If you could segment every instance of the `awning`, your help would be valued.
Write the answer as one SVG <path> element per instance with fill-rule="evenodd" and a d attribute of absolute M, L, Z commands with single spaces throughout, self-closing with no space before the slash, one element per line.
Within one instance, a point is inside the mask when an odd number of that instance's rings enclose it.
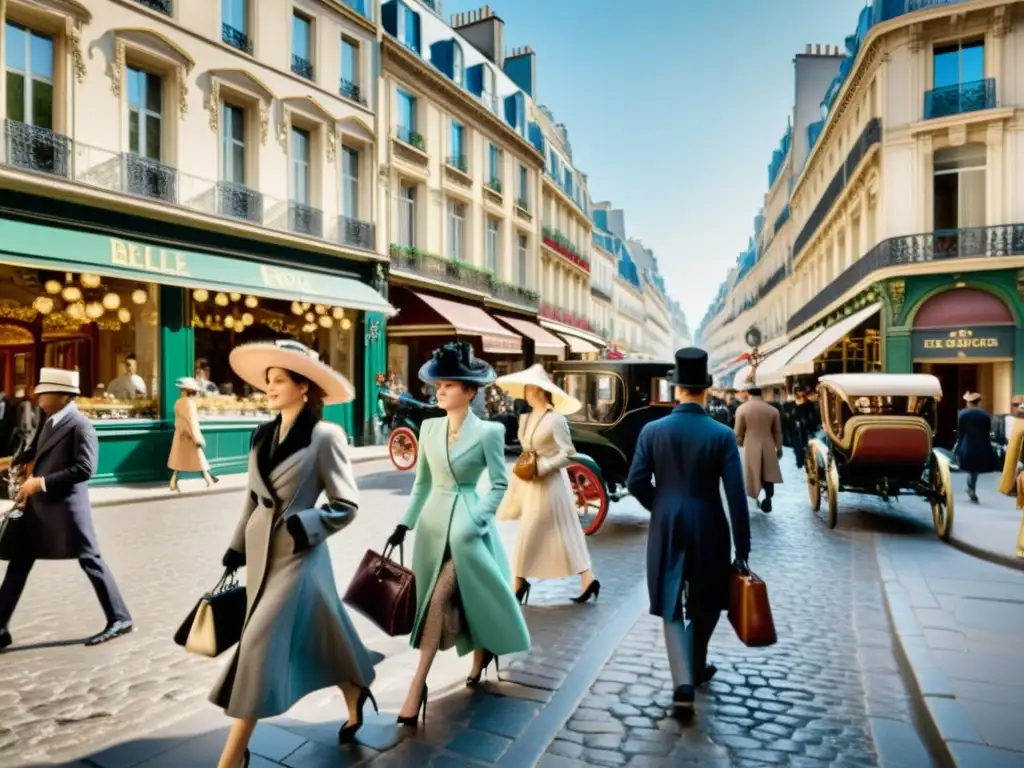
<path fill-rule="evenodd" d="M 786 375 L 810 374 L 814 372 L 814 364 L 816 359 L 827 352 L 837 343 L 863 323 L 879 312 L 882 305 L 879 301 L 845 318 L 826 328 L 791 359 L 784 369 Z"/>
<path fill-rule="evenodd" d="M 821 334 L 822 329 L 817 329 L 798 337 L 767 357 L 758 368 L 756 378 L 756 385 L 761 388 L 784 384 L 786 376 L 784 369 L 791 359 Z"/>
<path fill-rule="evenodd" d="M 571 337 L 584 341 L 595 349 L 587 351 L 599 351 L 607 346 L 606 342 L 599 336 L 595 334 L 582 329 L 577 328 L 559 322 L 541 318 L 540 325 L 562 337 L 568 338 Z"/>
<path fill-rule="evenodd" d="M 561 337 L 569 344 L 571 352 L 575 354 L 582 354 L 599 353 L 600 349 L 589 342 L 583 339 L 573 335 L 566 333 Z"/>
<path fill-rule="evenodd" d="M 450 324 L 452 332 L 456 335 L 476 335 L 481 337 L 483 351 L 494 353 L 518 353 L 522 351 L 521 338 L 501 325 L 493 318 L 480 308 L 433 296 L 414 292 L 414 295 Z"/>
<path fill-rule="evenodd" d="M 722 388 L 728 388 L 733 386 L 734 377 L 737 372 L 745 365 L 745 361 L 741 360 L 731 364 L 719 372 L 713 375 L 713 383 L 715 387 Z"/>
<path fill-rule="evenodd" d="M 552 356 L 564 359 L 566 343 L 561 339 L 538 325 L 527 320 L 498 315 L 496 318 L 509 325 L 520 334 L 533 340 L 535 347 L 535 354 L 543 356 Z"/>
<path fill-rule="evenodd" d="M 89 272 L 110 277 L 189 288 L 202 288 L 215 291 L 248 293 L 261 297 L 330 305 L 394 316 L 395 310 L 375 289 L 355 278 L 267 263 L 247 258 L 235 258 L 134 241 L 87 232 L 33 224 L 0 217 L 0 260 L 26 267 L 65 272 Z"/>

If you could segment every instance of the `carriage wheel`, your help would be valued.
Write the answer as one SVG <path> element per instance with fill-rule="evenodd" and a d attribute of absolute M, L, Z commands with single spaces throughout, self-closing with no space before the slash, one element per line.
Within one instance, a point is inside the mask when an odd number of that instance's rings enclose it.
<path fill-rule="evenodd" d="M 954 495 L 950 469 L 948 460 L 941 454 L 933 451 L 931 459 L 930 480 L 932 494 L 931 505 L 933 520 L 937 534 L 941 540 L 948 541 L 953 530 L 954 512 Z"/>
<path fill-rule="evenodd" d="M 603 484 L 592 470 L 582 464 L 573 464 L 566 468 L 575 497 L 577 512 L 581 526 L 585 535 L 590 536 L 597 532 L 602 525 L 608 513 L 609 501 L 607 492 Z"/>
<path fill-rule="evenodd" d="M 805 464 L 807 479 L 807 486 L 810 504 L 813 512 L 818 512 L 821 505 L 821 496 L 820 475 L 818 467 L 818 455 L 813 443 L 808 446 Z"/>
<path fill-rule="evenodd" d="M 418 442 L 415 433 L 407 427 L 399 427 L 392 431 L 389 441 L 389 455 L 394 467 L 400 471 L 406 471 L 411 469 L 416 465 L 418 457 Z"/>
<path fill-rule="evenodd" d="M 834 529 L 837 523 L 839 479 L 838 476 L 838 471 L 833 461 L 829 459 L 826 464 L 825 475 L 828 508 L 826 522 L 829 529 Z"/>

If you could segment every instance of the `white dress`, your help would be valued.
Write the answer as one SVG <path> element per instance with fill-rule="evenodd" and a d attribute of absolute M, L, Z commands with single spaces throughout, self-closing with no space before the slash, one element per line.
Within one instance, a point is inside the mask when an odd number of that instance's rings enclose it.
<path fill-rule="evenodd" d="M 571 439 L 567 420 L 564 416 L 550 409 L 546 412 L 531 412 L 520 417 L 518 435 L 523 449 L 536 451 L 538 476 L 534 481 L 524 481 L 511 473 L 509 489 L 497 513 L 500 520 L 521 520 L 512 561 L 512 569 L 515 577 L 545 579 L 566 577 L 579 574 L 590 568 L 590 558 L 575 506 L 574 496 L 566 469 L 575 451 Z"/>

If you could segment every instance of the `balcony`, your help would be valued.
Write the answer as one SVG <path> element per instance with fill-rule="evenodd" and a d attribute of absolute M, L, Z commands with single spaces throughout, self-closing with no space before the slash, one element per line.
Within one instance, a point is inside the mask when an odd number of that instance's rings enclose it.
<path fill-rule="evenodd" d="M 788 273 L 788 265 L 783 264 L 759 287 L 758 292 L 757 300 L 763 299 L 766 296 L 785 279 Z"/>
<path fill-rule="evenodd" d="M 592 282 L 590 287 L 590 291 L 593 296 L 596 296 L 610 302 L 612 299 L 612 291 L 610 287 L 600 285 Z"/>
<path fill-rule="evenodd" d="M 246 186 L 229 182 L 222 181 L 217 183 L 216 191 L 217 197 L 217 210 L 220 215 L 240 220 L 259 224 L 263 223 L 263 194 Z"/>
<path fill-rule="evenodd" d="M 374 225 L 370 222 L 344 216 L 338 216 L 338 241 L 344 244 L 368 250 L 373 250 L 375 246 L 375 236 Z"/>
<path fill-rule="evenodd" d="M 542 304 L 539 313 L 541 317 L 572 327 L 589 332 L 593 332 L 593 326 L 589 320 L 572 312 L 559 308 L 549 304 Z"/>
<path fill-rule="evenodd" d="M 446 165 L 451 168 L 459 171 L 464 174 L 468 174 L 468 160 L 466 155 L 459 154 L 446 157 Z"/>
<path fill-rule="evenodd" d="M 364 106 L 368 105 L 366 99 L 362 96 L 360 86 L 346 79 L 342 78 L 340 82 L 339 93 L 342 97 L 348 99 Z"/>
<path fill-rule="evenodd" d="M 293 54 L 292 58 L 291 71 L 295 74 L 308 80 L 313 80 L 314 74 L 314 68 L 312 63 L 304 58 Z"/>
<path fill-rule="evenodd" d="M 526 288 L 496 280 L 492 280 L 492 294 L 495 299 L 536 312 L 539 307 L 539 295 L 535 292 Z"/>
<path fill-rule="evenodd" d="M 253 54 L 253 45 L 251 39 L 243 32 L 223 22 L 222 27 L 222 41 L 226 44 L 238 50 L 251 55 Z"/>
<path fill-rule="evenodd" d="M 580 268 L 589 273 L 590 269 L 589 260 L 584 257 L 580 252 L 579 248 L 571 243 L 559 230 L 545 227 L 543 229 L 543 240 L 544 244 Z"/>
<path fill-rule="evenodd" d="M 173 16 L 173 5 L 172 0 L 136 0 L 137 3 L 152 10 L 168 16 Z"/>
<path fill-rule="evenodd" d="M 523 212 L 530 213 L 530 204 L 528 198 L 524 197 L 518 197 L 515 203 L 516 207 Z"/>
<path fill-rule="evenodd" d="M 156 161 L 131 153 L 122 153 L 122 158 L 124 191 L 130 194 L 150 198 L 175 205 L 178 201 L 178 170 Z"/>
<path fill-rule="evenodd" d="M 69 138 L 44 128 L 6 119 L 4 125 L 5 151 L 4 160 L 6 164 L 27 170 L 54 175 L 67 178 L 69 174 L 69 160 L 71 149 L 71 142 Z"/>
<path fill-rule="evenodd" d="M 323 238 L 323 212 L 316 208 L 294 201 L 288 201 L 288 229 L 294 233 Z"/>
<path fill-rule="evenodd" d="M 924 119 L 934 119 L 994 108 L 996 104 L 994 78 L 985 79 L 935 88 L 924 93 Z"/>
<path fill-rule="evenodd" d="M 879 243 L 837 277 L 792 316 L 786 325 L 791 333 L 825 310 L 868 277 L 880 269 L 922 263 L 970 258 L 998 258 L 1024 255 L 1024 223 L 979 228 L 939 230 L 933 232 L 892 238 Z"/>
<path fill-rule="evenodd" d="M 498 177 L 493 177 L 487 182 L 486 187 L 495 194 L 501 196 L 502 194 L 503 186 L 502 179 Z"/>
<path fill-rule="evenodd" d="M 407 126 L 398 125 L 396 132 L 398 139 L 408 145 L 413 147 L 421 152 L 425 152 L 425 140 L 422 134 Z"/>
<path fill-rule="evenodd" d="M 471 290 L 490 295 L 493 287 L 490 273 L 467 264 L 446 259 L 436 254 L 428 253 L 415 248 L 405 248 L 393 244 L 390 248 L 391 266 L 392 271 L 399 270 L 417 275 L 423 278 L 454 286 L 467 288 Z"/>

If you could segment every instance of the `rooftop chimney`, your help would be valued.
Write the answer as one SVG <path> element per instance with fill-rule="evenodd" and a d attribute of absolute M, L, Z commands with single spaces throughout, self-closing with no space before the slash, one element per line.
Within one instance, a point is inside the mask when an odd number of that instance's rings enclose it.
<path fill-rule="evenodd" d="M 451 17 L 451 26 L 464 38 L 487 58 L 499 67 L 503 67 L 503 20 L 495 14 L 489 5 L 485 5 L 482 9 L 456 14 Z"/>
<path fill-rule="evenodd" d="M 536 93 L 536 67 L 535 54 L 530 46 L 522 46 L 511 50 L 504 58 L 503 70 L 516 85 L 532 98 Z"/>

